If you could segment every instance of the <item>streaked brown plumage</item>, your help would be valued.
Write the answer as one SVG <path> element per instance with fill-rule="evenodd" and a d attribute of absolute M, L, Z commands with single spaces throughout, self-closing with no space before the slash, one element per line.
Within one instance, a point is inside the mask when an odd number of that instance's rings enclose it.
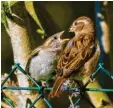
<path fill-rule="evenodd" d="M 88 77 L 94 70 L 98 61 L 98 60 L 100 53 L 100 49 L 98 41 L 95 39 L 94 32 L 94 28 L 93 23 L 91 19 L 87 17 L 80 17 L 76 20 L 75 20 L 70 28 L 70 32 L 74 32 L 75 34 L 75 35 L 68 43 L 66 47 L 59 60 L 57 67 L 57 72 L 58 70 L 56 77 L 53 89 L 50 93 L 50 98 L 52 98 L 56 96 L 59 96 L 62 91 L 61 92 L 60 88 L 64 82 L 68 79 L 72 79 L 81 80 L 85 77 Z"/>

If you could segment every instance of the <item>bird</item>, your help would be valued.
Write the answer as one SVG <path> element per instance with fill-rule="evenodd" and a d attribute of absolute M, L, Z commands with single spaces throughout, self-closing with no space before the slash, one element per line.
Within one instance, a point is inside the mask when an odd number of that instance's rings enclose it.
<path fill-rule="evenodd" d="M 62 88 L 66 82 L 70 82 L 72 80 L 82 81 L 85 77 L 89 77 L 94 71 L 98 62 L 98 61 L 100 54 L 100 48 L 99 43 L 95 36 L 95 31 L 93 22 L 89 17 L 83 16 L 78 18 L 72 23 L 72 24 L 69 29 L 69 32 L 73 32 L 75 35 L 67 44 L 67 45 L 62 53 L 60 57 L 57 65 L 57 69 L 55 81 L 53 88 L 49 95 L 49 98 L 59 97 L 63 91 Z"/>
<path fill-rule="evenodd" d="M 44 43 L 44 44 L 38 47 L 34 50 L 31 53 L 28 58 L 26 65 L 26 72 L 28 72 L 35 81 L 40 82 L 41 82 L 42 86 L 47 86 L 45 81 L 48 80 L 49 77 L 54 73 L 56 66 L 56 64 L 58 57 L 63 49 L 64 42 L 65 43 L 70 40 L 66 38 L 64 39 L 62 39 L 62 33 L 63 35 L 64 31 L 61 32 L 59 32 L 49 37 Z"/>

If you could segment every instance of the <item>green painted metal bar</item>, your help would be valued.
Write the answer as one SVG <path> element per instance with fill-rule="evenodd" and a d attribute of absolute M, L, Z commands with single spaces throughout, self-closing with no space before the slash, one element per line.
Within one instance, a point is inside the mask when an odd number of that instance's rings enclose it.
<path fill-rule="evenodd" d="M 1 88 L 4 90 L 38 90 L 39 92 L 40 88 L 36 87 L 17 87 L 9 86 L 5 86 Z M 76 91 L 74 92 L 79 92 L 79 88 L 70 88 L 69 89 L 65 89 L 65 90 Z M 54 88 L 44 88 L 44 90 L 49 91 L 53 89 Z"/>
<path fill-rule="evenodd" d="M 5 79 L 2 83 L 1 86 L 2 87 L 11 75 L 11 74 L 18 68 L 14 66 L 14 67 Z"/>
<path fill-rule="evenodd" d="M 96 88 L 85 88 L 85 91 L 96 92 L 113 92 L 113 89 L 108 89 Z"/>
<path fill-rule="evenodd" d="M 51 79 L 53 79 L 51 78 L 55 75 L 51 75 L 46 81 L 47 82 Z"/>
<path fill-rule="evenodd" d="M 8 103 L 11 107 L 11 108 L 15 108 L 14 105 L 11 104 L 7 98 L 3 97 L 2 98 L 3 100 Z"/>
<path fill-rule="evenodd" d="M 40 88 L 36 87 L 19 87 L 7 86 L 9 87 L 5 86 L 1 89 L 6 90 L 38 90 L 39 92 Z M 104 92 L 113 92 L 113 89 L 109 89 L 95 88 L 85 88 L 85 91 L 91 91 Z M 67 90 L 78 92 L 79 90 L 79 88 L 70 88 L 68 89 Z M 52 90 L 52 88 L 44 88 L 44 90 L 48 91 Z"/>
<path fill-rule="evenodd" d="M 28 77 L 39 89 L 40 87 L 36 81 L 28 74 L 25 75 Z"/>
<path fill-rule="evenodd" d="M 30 106 L 30 108 L 32 108 L 35 104 L 43 95 L 43 90 L 47 90 L 49 91 L 53 89 L 51 88 L 45 88 L 41 89 L 42 87 L 43 86 L 39 86 L 37 82 L 26 72 L 25 72 L 23 68 L 21 68 L 21 66 L 17 63 L 15 63 L 14 67 L 9 74 L 2 83 L 1 86 L 2 90 L 38 90 L 40 94 L 38 97 L 39 98 L 36 98 Z M 8 79 L 11 75 L 17 68 L 23 73 L 32 81 L 34 82 L 34 84 L 38 87 L 19 87 L 7 86 L 3 86 Z M 90 82 L 90 81 L 89 79 L 86 83 L 81 89 L 85 90 L 83 91 L 96 92 L 113 92 L 113 89 L 109 89 L 95 88 L 86 88 L 86 87 Z M 97 70 L 91 75 L 92 78 L 96 77 L 96 76 L 98 73 L 101 68 L 113 81 L 113 75 L 111 75 L 111 73 L 103 67 L 103 63 L 99 63 Z M 68 90 L 77 92 L 81 90 L 79 89 L 81 88 L 79 88 L 68 88 L 64 90 Z M 51 104 L 49 102 L 46 98 L 43 98 L 46 103 L 47 104 L 49 108 L 52 108 Z M 10 108 L 14 108 L 14 106 L 4 97 L 3 96 L 3 100 L 4 100 L 12 107 Z M 82 97 L 82 95 L 78 95 L 80 96 L 75 103 L 74 106 L 78 104 L 80 101 Z M 54 76 L 50 76 L 46 81 L 47 82 Z"/>
<path fill-rule="evenodd" d="M 96 70 L 91 76 L 92 78 L 96 77 L 96 76 L 101 68 L 99 64 L 98 66 L 99 66 Z M 78 99 L 74 104 L 75 107 L 80 101 L 82 97 L 80 95 L 80 99 L 79 97 Z M 90 83 L 90 78 L 82 88 L 83 89 L 85 89 L 88 84 Z M 98 63 L 101 64 L 103 65 L 103 63 Z"/>
<path fill-rule="evenodd" d="M 113 75 L 110 73 L 112 72 L 110 72 L 104 68 L 100 63 L 99 65 L 104 72 L 113 80 Z"/>
<path fill-rule="evenodd" d="M 82 97 L 80 96 L 76 101 L 74 104 L 74 106 L 78 105 Z"/>
<path fill-rule="evenodd" d="M 1 89 L 8 90 L 38 90 L 39 92 L 40 88 L 36 87 L 17 87 L 9 86 L 5 86 Z M 49 91 L 53 89 L 51 88 L 44 88 L 44 90 L 48 90 Z"/>
<path fill-rule="evenodd" d="M 53 108 L 52 107 L 49 101 L 45 98 L 44 99 L 44 100 L 48 106 L 49 108 Z"/>
<path fill-rule="evenodd" d="M 101 67 L 99 66 L 97 70 L 91 75 L 93 79 L 95 76 L 96 78 L 96 76 L 98 73 Z M 90 82 L 90 78 L 83 87 L 84 89 Z"/>
<path fill-rule="evenodd" d="M 80 90 L 80 88 L 69 88 L 65 90 L 72 91 L 79 92 Z"/>
<path fill-rule="evenodd" d="M 37 97 L 39 98 L 36 98 L 32 104 L 31 104 L 29 108 L 33 108 L 34 104 L 44 95 L 42 94 L 41 94 Z"/>
<path fill-rule="evenodd" d="M 20 66 L 18 63 L 15 63 L 15 66 L 23 73 L 32 81 L 33 81 L 33 82 L 36 86 L 40 88 L 40 87 L 34 79 L 26 72 L 25 72 L 23 68 L 21 67 Z"/>

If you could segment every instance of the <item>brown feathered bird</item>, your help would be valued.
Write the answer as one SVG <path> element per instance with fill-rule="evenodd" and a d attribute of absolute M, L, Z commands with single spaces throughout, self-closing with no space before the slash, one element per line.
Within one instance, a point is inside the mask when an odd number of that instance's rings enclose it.
<path fill-rule="evenodd" d="M 57 72 L 55 82 L 53 88 L 53 89 L 50 93 L 49 97 L 52 98 L 58 96 L 62 93 L 61 87 L 63 83 L 65 83 L 68 79 L 81 80 L 86 77 L 87 77 L 93 73 L 95 69 L 99 58 L 100 53 L 100 49 L 98 41 L 95 39 L 94 26 L 92 20 L 90 18 L 83 16 L 84 17 L 80 17 L 73 22 L 69 30 L 70 32 L 74 32 L 75 34 L 75 36 L 69 41 L 67 45 L 58 62 L 57 68 Z"/>
<path fill-rule="evenodd" d="M 56 67 L 56 61 L 63 48 L 63 44 L 68 41 L 70 40 L 68 39 L 62 39 L 62 35 L 64 31 L 57 33 L 51 36 L 45 41 L 43 45 L 39 47 L 34 50 L 33 50 L 28 59 L 26 67 L 26 72 L 29 72 L 33 78 L 37 81 L 41 81 L 43 85 L 43 81 L 45 83 L 46 80 L 53 74 Z"/>

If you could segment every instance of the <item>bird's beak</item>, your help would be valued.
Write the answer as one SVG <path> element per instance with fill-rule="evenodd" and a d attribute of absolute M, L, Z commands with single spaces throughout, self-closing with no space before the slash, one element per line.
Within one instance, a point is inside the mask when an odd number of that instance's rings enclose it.
<path fill-rule="evenodd" d="M 71 29 L 69 28 L 68 32 L 71 32 Z"/>
<path fill-rule="evenodd" d="M 64 32 L 63 30 L 61 33 L 60 31 L 60 39 L 61 39 L 63 43 L 69 41 L 71 39 L 65 38 L 67 39 L 62 39 L 62 36 Z"/>
<path fill-rule="evenodd" d="M 62 39 L 62 36 L 64 32 L 63 30 L 61 33 L 60 31 L 59 37 L 60 35 L 60 39 Z"/>
<path fill-rule="evenodd" d="M 63 39 L 62 41 L 64 42 L 62 43 L 67 42 L 71 39 Z"/>
<path fill-rule="evenodd" d="M 74 32 L 74 30 L 72 26 L 70 29 L 69 27 L 69 32 Z"/>

